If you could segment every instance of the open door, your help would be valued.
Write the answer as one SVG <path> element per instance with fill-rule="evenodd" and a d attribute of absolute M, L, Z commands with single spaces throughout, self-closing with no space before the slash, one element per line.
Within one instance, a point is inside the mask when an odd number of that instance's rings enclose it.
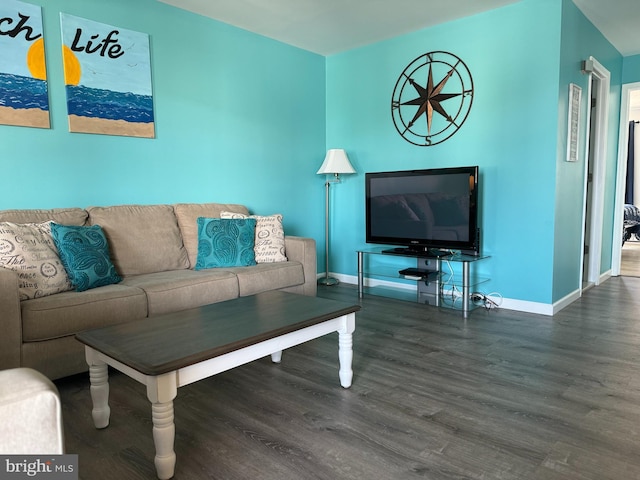
<path fill-rule="evenodd" d="M 590 88 L 591 95 L 590 99 L 589 130 L 589 134 L 588 147 L 586 155 L 586 189 L 584 217 L 583 254 L 582 289 L 585 290 L 594 284 L 590 280 L 589 270 L 590 266 L 590 246 L 592 231 L 592 226 L 593 178 L 594 152 L 593 146 L 597 133 L 596 125 L 597 113 L 597 97 L 598 91 L 596 78 L 592 77 Z"/>
<path fill-rule="evenodd" d="M 610 72 L 591 56 L 584 65 L 584 72 L 590 75 L 588 98 L 593 99 L 593 103 L 588 112 L 589 135 L 586 141 L 585 151 L 588 155 L 586 162 L 584 178 L 583 243 L 587 249 L 588 253 L 582 252 L 582 290 L 586 286 L 599 285 L 601 278 L 602 241 L 603 233 L 605 173 L 608 127 L 607 116 L 609 99 L 610 79 Z"/>

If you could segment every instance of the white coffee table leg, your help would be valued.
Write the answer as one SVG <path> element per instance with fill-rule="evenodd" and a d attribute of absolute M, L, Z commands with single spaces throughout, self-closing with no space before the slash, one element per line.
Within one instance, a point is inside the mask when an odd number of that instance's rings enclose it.
<path fill-rule="evenodd" d="M 89 365 L 90 385 L 90 392 L 93 404 L 92 415 L 95 427 L 99 429 L 105 428 L 109 425 L 110 413 L 110 408 L 108 404 L 109 391 L 108 376 L 108 368 L 107 364 L 97 358 L 95 351 L 86 346 L 85 350 L 86 358 Z"/>
<path fill-rule="evenodd" d="M 147 395 L 152 404 L 153 437 L 156 450 L 154 461 L 158 478 L 162 480 L 169 479 L 174 476 L 176 457 L 174 450 L 175 429 L 173 401 L 177 393 L 177 386 L 176 373 L 172 372 L 167 374 L 155 377 L 148 377 Z"/>
<path fill-rule="evenodd" d="M 355 329 L 355 313 L 344 315 L 343 320 L 343 325 L 338 329 L 339 341 L 339 361 L 340 367 L 339 372 L 340 382 L 343 388 L 348 388 L 351 386 L 353 377 L 352 364 L 353 355 L 352 340 L 352 335 Z"/>
<path fill-rule="evenodd" d="M 271 358 L 273 363 L 281 363 L 282 353 L 282 351 L 281 350 L 271 354 Z"/>

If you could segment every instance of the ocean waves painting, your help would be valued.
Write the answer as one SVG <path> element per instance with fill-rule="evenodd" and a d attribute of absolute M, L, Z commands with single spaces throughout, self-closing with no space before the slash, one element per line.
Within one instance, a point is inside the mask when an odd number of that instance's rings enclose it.
<path fill-rule="evenodd" d="M 0 73 L 0 106 L 18 109 L 37 109 L 45 111 L 49 111 L 48 93 L 47 82 L 30 77 L 4 73 Z"/>
<path fill-rule="evenodd" d="M 153 102 L 153 97 L 131 93 L 124 93 L 92 88 L 79 85 L 66 85 L 67 93 L 68 113 L 82 117 L 98 118 L 112 120 L 121 120 L 134 123 L 154 123 Z"/>

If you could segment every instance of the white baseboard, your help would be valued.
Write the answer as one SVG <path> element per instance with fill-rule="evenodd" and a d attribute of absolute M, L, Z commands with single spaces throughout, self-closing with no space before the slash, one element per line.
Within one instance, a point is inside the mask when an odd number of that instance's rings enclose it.
<path fill-rule="evenodd" d="M 599 278 L 599 283 L 597 284 L 600 284 L 612 277 L 612 270 L 608 270 L 608 271 L 601 274 Z"/>
<path fill-rule="evenodd" d="M 577 289 L 553 304 L 553 310 L 551 314 L 552 315 L 556 314 L 570 304 L 579 299 L 581 295 L 581 290 Z"/>

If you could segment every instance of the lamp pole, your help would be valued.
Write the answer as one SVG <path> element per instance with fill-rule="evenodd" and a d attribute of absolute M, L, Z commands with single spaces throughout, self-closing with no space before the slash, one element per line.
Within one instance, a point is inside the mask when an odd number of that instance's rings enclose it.
<path fill-rule="evenodd" d="M 327 178 L 325 185 L 325 277 L 318 280 L 318 283 L 322 285 L 331 286 L 335 285 L 339 283 L 337 279 L 329 276 L 329 220 L 330 198 L 330 184 L 339 182 L 339 174 L 335 172 L 335 180 L 332 181 Z"/>

